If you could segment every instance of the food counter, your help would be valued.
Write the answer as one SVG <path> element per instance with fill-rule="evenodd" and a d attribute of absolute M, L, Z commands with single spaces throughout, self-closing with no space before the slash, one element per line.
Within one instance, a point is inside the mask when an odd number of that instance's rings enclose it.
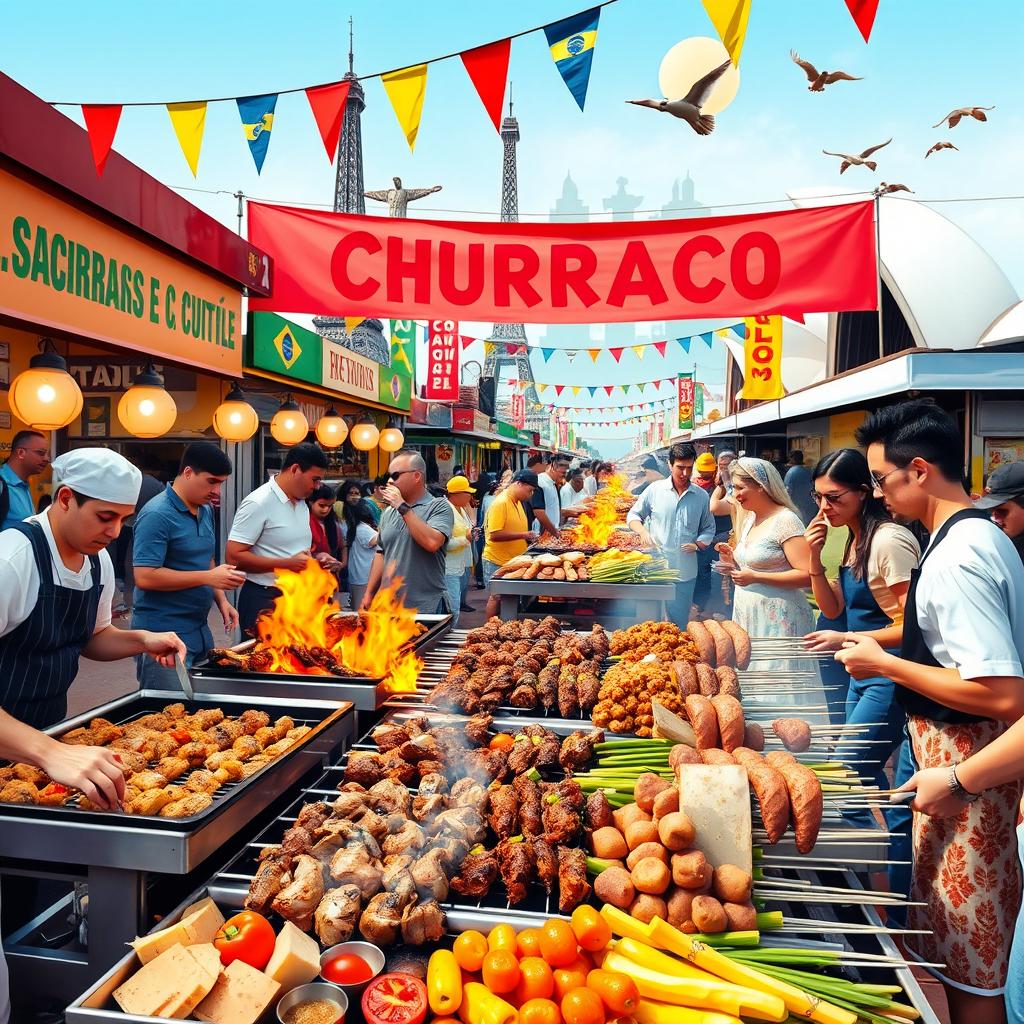
<path fill-rule="evenodd" d="M 500 597 L 500 617 L 506 621 L 532 615 L 544 616 L 551 613 L 550 607 L 534 599 L 550 599 L 567 602 L 567 611 L 558 613 L 560 618 L 574 617 L 572 605 L 578 601 L 597 604 L 594 613 L 586 616 L 587 620 L 612 628 L 640 620 L 661 620 L 665 618 L 665 605 L 675 598 L 675 586 L 669 583 L 629 584 L 606 584 L 591 582 L 569 582 L 554 580 L 516 579 L 498 578 L 491 581 L 490 592 Z"/>

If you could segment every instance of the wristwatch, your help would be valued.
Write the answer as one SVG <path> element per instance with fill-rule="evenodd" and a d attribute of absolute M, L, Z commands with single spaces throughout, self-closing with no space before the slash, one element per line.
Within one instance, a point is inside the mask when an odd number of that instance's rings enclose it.
<path fill-rule="evenodd" d="M 407 502 L 403 502 L 397 507 L 397 511 L 399 515 L 404 517 L 405 514 L 411 511 L 411 507 Z"/>
<path fill-rule="evenodd" d="M 948 780 L 948 785 L 952 796 L 961 801 L 969 804 L 978 800 L 981 794 L 975 793 L 971 793 L 962 786 L 956 774 L 956 766 L 954 765 L 950 768 Z"/>

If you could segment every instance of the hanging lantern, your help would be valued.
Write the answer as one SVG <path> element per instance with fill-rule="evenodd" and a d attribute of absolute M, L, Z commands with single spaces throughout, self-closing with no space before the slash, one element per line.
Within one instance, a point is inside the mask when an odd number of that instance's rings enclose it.
<path fill-rule="evenodd" d="M 80 414 L 83 404 L 81 388 L 67 370 L 67 363 L 56 351 L 51 340 L 45 337 L 39 342 L 40 353 L 31 358 L 28 369 L 17 375 L 10 385 L 8 395 L 10 407 L 15 417 L 35 430 L 52 431 L 60 429 L 71 423 Z"/>
<path fill-rule="evenodd" d="M 213 427 L 218 436 L 226 440 L 238 442 L 246 441 L 254 435 L 259 426 L 259 418 L 255 409 L 246 401 L 243 392 L 235 382 L 223 402 L 216 409 L 213 416 Z"/>
<path fill-rule="evenodd" d="M 152 363 L 148 363 L 144 371 L 136 376 L 132 385 L 118 402 L 117 415 L 124 428 L 130 433 L 141 438 L 155 438 L 165 434 L 174 426 L 177 410 L 174 400 L 164 387 L 164 378 L 155 369 Z"/>
<path fill-rule="evenodd" d="M 357 450 L 368 451 L 377 446 L 380 436 L 380 432 L 373 419 L 369 415 L 364 413 L 356 422 L 351 431 L 349 441 Z"/>
<path fill-rule="evenodd" d="M 398 426 L 395 417 L 389 417 L 387 424 L 384 430 L 380 432 L 378 443 L 380 448 L 384 451 L 389 452 L 394 452 L 401 449 L 405 441 L 404 434 Z"/>
<path fill-rule="evenodd" d="M 349 432 L 348 424 L 332 405 L 326 411 L 317 422 L 315 429 L 316 437 L 323 448 L 336 448 L 343 444 Z"/>
<path fill-rule="evenodd" d="M 278 411 L 272 419 L 270 426 L 271 435 L 281 444 L 288 446 L 304 441 L 309 431 L 308 421 L 292 397 L 288 395 L 286 400 L 282 402 Z"/>

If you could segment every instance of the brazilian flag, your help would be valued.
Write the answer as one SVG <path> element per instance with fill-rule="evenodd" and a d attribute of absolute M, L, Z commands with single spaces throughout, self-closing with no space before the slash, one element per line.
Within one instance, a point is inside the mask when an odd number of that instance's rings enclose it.
<path fill-rule="evenodd" d="M 582 111 L 584 106 L 597 36 L 600 8 L 594 8 L 549 25 L 544 28 L 551 54 L 564 81 Z"/>
<path fill-rule="evenodd" d="M 236 99 L 244 132 L 258 172 L 261 172 L 268 148 L 273 125 L 277 94 L 246 97 Z"/>

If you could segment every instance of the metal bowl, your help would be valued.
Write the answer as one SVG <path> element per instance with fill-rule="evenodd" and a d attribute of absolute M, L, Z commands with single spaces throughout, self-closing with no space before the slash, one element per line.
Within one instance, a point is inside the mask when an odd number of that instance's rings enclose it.
<path fill-rule="evenodd" d="M 344 1024 L 349 1006 L 349 999 L 344 989 L 339 986 L 325 982 L 310 982 L 296 987 L 282 997 L 278 1003 L 276 1013 L 279 1024 L 287 1024 L 285 1016 L 288 1011 L 299 1003 L 316 1000 L 325 1000 L 335 1003 L 339 1008 L 339 1015 L 336 1019 L 335 1024 Z"/>
<path fill-rule="evenodd" d="M 352 984 L 343 984 L 336 982 L 327 982 L 321 973 L 321 981 L 337 986 L 346 992 L 351 1002 L 356 1004 L 369 983 L 382 972 L 385 964 L 385 956 L 382 950 L 374 944 L 362 941 L 349 941 L 329 947 L 321 956 L 320 961 L 321 972 L 326 964 L 340 954 L 346 953 L 358 956 L 368 964 L 372 973 L 365 981 Z"/>

